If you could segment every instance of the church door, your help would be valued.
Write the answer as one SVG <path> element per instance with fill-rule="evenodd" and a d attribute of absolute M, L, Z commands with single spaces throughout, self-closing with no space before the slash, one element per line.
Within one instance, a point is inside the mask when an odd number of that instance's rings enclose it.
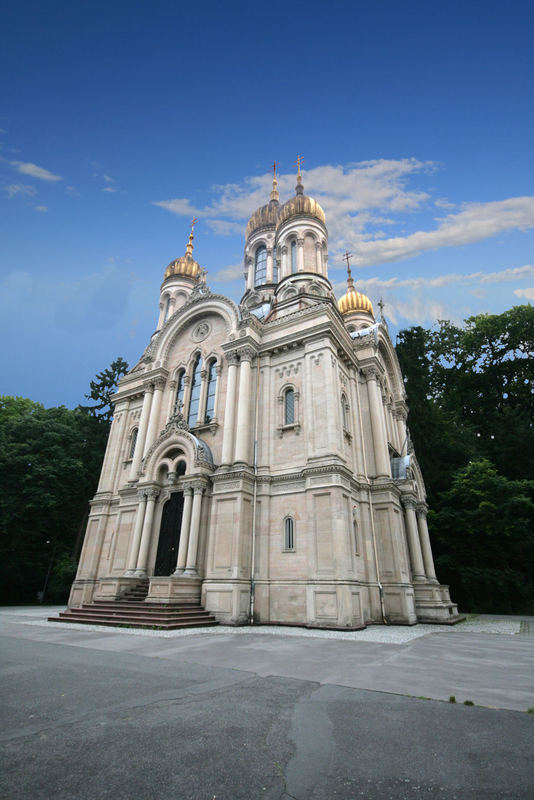
<path fill-rule="evenodd" d="M 165 504 L 163 509 L 154 574 L 156 576 L 168 576 L 172 574 L 176 568 L 183 508 L 184 497 L 183 492 L 175 492 Z"/>

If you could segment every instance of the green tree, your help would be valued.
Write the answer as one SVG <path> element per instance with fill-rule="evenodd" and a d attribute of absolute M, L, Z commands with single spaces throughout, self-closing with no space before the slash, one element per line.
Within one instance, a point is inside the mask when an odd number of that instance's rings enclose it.
<path fill-rule="evenodd" d="M 113 411 L 111 397 L 116 390 L 118 382 L 122 376 L 128 372 L 129 364 L 119 356 L 108 368 L 97 374 L 95 380 L 90 382 L 90 393 L 85 395 L 89 399 L 96 401 L 96 405 L 92 406 L 84 407 L 90 414 L 99 418 L 107 423 L 110 423 L 113 415 Z"/>

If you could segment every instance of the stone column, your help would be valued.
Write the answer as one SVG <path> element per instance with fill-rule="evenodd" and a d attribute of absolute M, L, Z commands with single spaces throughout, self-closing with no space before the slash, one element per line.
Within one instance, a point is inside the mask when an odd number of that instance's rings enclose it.
<path fill-rule="evenodd" d="M 252 257 L 247 257 L 245 264 L 246 264 L 246 272 L 247 276 L 246 283 L 246 288 L 251 291 L 254 287 L 254 281 L 255 277 L 254 272 L 254 263 Z"/>
<path fill-rule="evenodd" d="M 322 247 L 320 242 L 316 242 L 315 246 L 316 250 L 316 269 L 317 273 L 321 275 L 323 274 L 322 259 Z"/>
<path fill-rule="evenodd" d="M 267 253 L 266 274 L 266 283 L 273 283 L 273 248 L 267 248 L 266 253 Z"/>
<path fill-rule="evenodd" d="M 159 490 L 150 488 L 146 490 L 147 500 L 147 504 L 142 531 L 140 547 L 137 565 L 135 572 L 136 577 L 146 577 L 147 562 L 151 540 L 152 530 L 152 525 L 156 501 L 159 495 Z"/>
<path fill-rule="evenodd" d="M 439 584 L 435 571 L 434 563 L 427 523 L 427 508 L 425 503 L 419 503 L 416 507 L 416 511 L 420 541 L 425 571 L 427 579 L 432 583 Z"/>
<path fill-rule="evenodd" d="M 176 296 L 171 296 L 169 300 L 168 308 L 167 313 L 166 320 L 170 319 L 170 318 L 174 313 L 176 301 Z"/>
<path fill-rule="evenodd" d="M 142 531 L 145 516 L 147 499 L 147 495 L 145 490 L 140 490 L 137 495 L 138 499 L 138 508 L 133 538 L 132 541 L 125 576 L 131 577 L 135 575 L 137 564 Z"/>
<path fill-rule="evenodd" d="M 360 476 L 364 476 L 363 442 L 362 442 L 359 424 L 359 393 L 356 385 L 359 378 L 357 371 L 353 368 L 350 368 L 349 374 L 351 403 L 352 407 L 353 452 L 355 471 L 356 475 Z"/>
<path fill-rule="evenodd" d="M 251 362 L 255 355 L 255 352 L 252 347 L 244 347 L 239 350 L 240 362 L 239 388 L 237 408 L 237 423 L 235 457 L 235 461 L 241 463 L 248 464 L 250 457 L 249 449 L 250 435 L 250 418 L 251 382 Z"/>
<path fill-rule="evenodd" d="M 216 382 L 214 402 L 213 419 L 217 419 L 218 418 L 220 387 L 222 370 L 222 366 L 219 362 L 215 368 L 216 378 Z"/>
<path fill-rule="evenodd" d="M 187 555 L 187 564 L 183 576 L 198 577 L 197 561 L 200 526 L 202 495 L 206 485 L 201 481 L 194 481 L 193 484 L 194 493 L 191 516 L 190 531 Z"/>
<path fill-rule="evenodd" d="M 384 436 L 384 430 L 382 418 L 383 414 L 382 402 L 377 383 L 377 372 L 376 368 L 371 366 L 364 369 L 363 373 L 366 379 L 369 400 L 372 435 L 373 436 L 374 452 L 377 476 L 385 476 L 390 477 L 390 465 L 387 450 L 387 446 Z"/>
<path fill-rule="evenodd" d="M 397 426 L 399 438 L 399 451 L 401 456 L 406 455 L 407 449 L 407 439 L 406 424 L 407 414 L 405 410 L 397 408 Z"/>
<path fill-rule="evenodd" d="M 132 462 L 129 480 L 136 481 L 143 454 L 153 397 L 154 387 L 149 381 L 144 387 L 145 391 L 136 444 Z"/>
<path fill-rule="evenodd" d="M 405 512 L 406 528 L 408 540 L 413 578 L 414 581 L 425 581 L 425 573 L 419 538 L 415 509 L 416 503 L 413 497 L 402 496 L 402 502 L 405 508 Z"/>
<path fill-rule="evenodd" d="M 173 575 L 178 576 L 183 574 L 186 565 L 190 530 L 192 503 L 193 488 L 191 482 L 184 484 L 184 503 L 182 515 L 177 563 L 176 569 Z"/>
<path fill-rule="evenodd" d="M 304 271 L 304 238 L 297 238 L 297 272 L 301 272 Z"/>
<path fill-rule="evenodd" d="M 169 383 L 169 397 L 167 413 L 167 422 L 173 414 L 174 405 L 175 401 L 175 393 L 178 385 L 176 380 L 171 380 Z"/>
<path fill-rule="evenodd" d="M 236 402 L 235 398 L 236 390 L 237 368 L 237 355 L 234 351 L 225 355 L 228 362 L 228 370 L 226 400 L 223 429 L 223 437 L 221 462 L 224 466 L 233 463 L 234 432 L 235 424 L 235 410 Z"/>
<path fill-rule="evenodd" d="M 260 371 L 260 395 L 259 416 L 262 421 L 260 428 L 259 450 L 258 457 L 258 465 L 265 467 L 269 467 L 271 462 L 270 455 L 270 443 L 274 426 L 271 420 L 271 408 L 272 402 L 271 391 L 271 353 L 264 353 L 261 358 Z"/>
<path fill-rule="evenodd" d="M 199 405 L 197 417 L 195 425 L 200 425 L 204 423 L 205 419 L 205 410 L 207 390 L 207 380 L 208 370 L 204 368 L 200 373 L 201 383 L 199 399 Z"/>
<path fill-rule="evenodd" d="M 280 272 L 279 279 L 285 278 L 288 273 L 287 257 L 288 253 L 288 249 L 287 244 L 281 248 L 281 268 Z"/>
<path fill-rule="evenodd" d="M 162 377 L 154 379 L 154 394 L 144 447 L 143 456 L 144 457 L 155 440 L 159 427 L 159 418 L 161 406 L 161 402 L 164 388 L 166 383 L 166 379 Z"/>

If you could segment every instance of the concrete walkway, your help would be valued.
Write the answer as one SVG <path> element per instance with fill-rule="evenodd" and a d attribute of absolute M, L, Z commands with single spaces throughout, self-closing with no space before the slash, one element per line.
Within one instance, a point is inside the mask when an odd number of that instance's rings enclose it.
<path fill-rule="evenodd" d="M 45 622 L 52 609 L 0 609 L 2 725 L 0 735 L 5 765 L 0 787 L 0 795 L 11 800 L 83 800 L 91 798 L 154 800 L 355 800 L 411 800 L 422 796 L 456 800 L 523 800 L 534 796 L 534 715 L 524 712 L 534 704 L 534 655 L 533 618 L 523 618 L 520 635 L 476 633 L 456 628 L 446 634 L 429 632 L 402 642 L 388 643 L 251 631 L 214 631 L 173 637 L 107 629 L 91 630 Z M 474 707 L 463 706 L 464 699 L 481 705 Z M 442 702 L 452 694 L 458 703 Z"/>

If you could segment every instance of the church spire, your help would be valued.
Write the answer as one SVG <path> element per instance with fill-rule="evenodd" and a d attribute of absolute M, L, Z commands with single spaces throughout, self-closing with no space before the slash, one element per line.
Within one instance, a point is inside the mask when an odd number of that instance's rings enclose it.
<path fill-rule="evenodd" d="M 301 170 L 300 169 L 301 165 L 304 161 L 303 157 L 298 154 L 296 163 L 297 167 L 297 176 L 296 195 L 304 195 L 304 188 L 302 182 Z"/>
<path fill-rule="evenodd" d="M 345 252 L 344 257 L 343 255 L 343 260 L 345 260 L 347 264 L 347 279 L 348 291 L 354 291 L 354 281 L 352 277 L 350 266 L 350 259 L 353 255 L 351 253 Z"/>
<path fill-rule="evenodd" d="M 278 204 L 279 200 L 278 184 L 276 174 L 277 162 L 273 160 L 272 170 L 273 168 L 273 181 L 272 190 L 270 194 L 270 201 Z"/>
<path fill-rule="evenodd" d="M 186 247 L 186 256 L 192 257 L 193 247 L 194 231 L 194 227 L 197 221 L 198 221 L 196 217 L 193 217 L 191 225 L 191 230 L 188 243 Z"/>

